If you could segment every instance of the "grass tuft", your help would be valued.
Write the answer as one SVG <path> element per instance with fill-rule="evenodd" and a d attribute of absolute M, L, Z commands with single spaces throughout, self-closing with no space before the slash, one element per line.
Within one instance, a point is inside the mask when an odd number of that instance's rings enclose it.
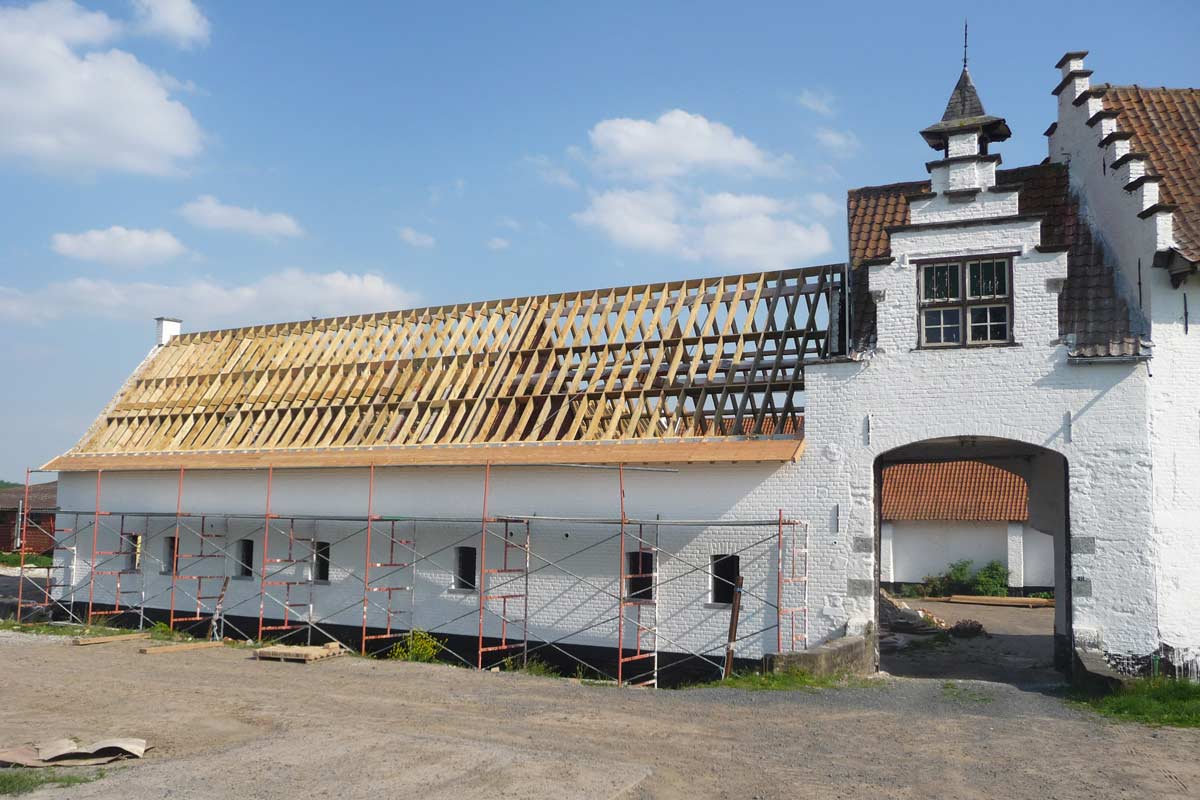
<path fill-rule="evenodd" d="M 801 670 L 787 670 L 782 672 L 738 672 L 727 679 L 692 685 L 686 688 L 733 688 L 754 691 L 807 691 L 811 692 L 823 689 L 861 688 L 878 685 L 873 681 L 844 673 L 825 676 L 820 676 Z"/>
<path fill-rule="evenodd" d="M 1102 695 L 1077 694 L 1072 697 L 1076 702 L 1106 716 L 1126 721 L 1134 721 L 1155 726 L 1200 727 L 1200 684 L 1187 681 L 1164 678 L 1140 679 L 1114 693 Z"/>
<path fill-rule="evenodd" d="M 986 704 L 992 702 L 995 698 L 987 693 L 973 688 L 948 681 L 943 683 L 943 697 L 948 700 L 957 702 Z"/>
<path fill-rule="evenodd" d="M 25 561 L 25 567 L 45 568 L 53 566 L 53 561 L 52 557 L 39 554 L 31 554 L 26 554 Z M 0 566 L 15 567 L 20 566 L 21 562 L 21 557 L 19 552 L 0 552 Z"/>
<path fill-rule="evenodd" d="M 99 626 L 88 626 L 72 624 L 32 623 L 18 623 L 12 618 L 0 620 L 0 630 L 6 630 L 39 635 L 47 635 L 77 637 L 118 635 L 134 632 L 128 629 Z"/>
<path fill-rule="evenodd" d="M 88 783 L 103 777 L 106 773 L 102 769 L 91 773 L 83 774 L 74 773 L 65 774 L 52 769 L 12 767 L 0 770 L 0 795 L 17 795 L 26 794 L 47 786 L 66 787 Z"/>

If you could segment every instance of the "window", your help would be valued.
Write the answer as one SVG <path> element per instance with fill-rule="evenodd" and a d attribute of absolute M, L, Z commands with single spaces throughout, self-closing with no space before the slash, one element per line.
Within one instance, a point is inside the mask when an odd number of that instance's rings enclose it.
<path fill-rule="evenodd" d="M 317 581 L 328 582 L 330 574 L 330 543 L 325 541 L 316 541 L 314 544 L 314 579 Z"/>
<path fill-rule="evenodd" d="M 238 541 L 238 554 L 235 574 L 238 577 L 251 577 L 253 574 L 254 554 L 255 548 L 253 539 L 242 539 Z"/>
<path fill-rule="evenodd" d="M 453 589 L 473 592 L 476 588 L 476 548 L 467 546 L 455 547 L 455 571 Z"/>
<path fill-rule="evenodd" d="M 171 536 L 164 537 L 161 573 L 166 574 L 172 574 L 175 570 L 177 555 L 177 537 Z"/>
<path fill-rule="evenodd" d="M 951 347 L 1005 343 L 1011 342 L 1011 322 L 1010 261 L 1006 258 L 983 258 L 953 262 L 923 264 L 920 268 L 920 345 L 924 347 Z"/>
<path fill-rule="evenodd" d="M 710 556 L 710 603 L 715 604 L 731 604 L 735 593 L 736 581 L 740 571 L 740 558 L 736 555 L 719 554 Z"/>
<path fill-rule="evenodd" d="M 140 571 L 141 567 L 142 544 L 143 540 L 142 534 L 134 533 L 125 534 L 127 550 L 126 571 L 133 572 Z"/>
<path fill-rule="evenodd" d="M 641 601 L 648 602 L 653 600 L 654 558 L 653 551 L 639 550 L 626 553 L 626 599 L 630 601 Z"/>

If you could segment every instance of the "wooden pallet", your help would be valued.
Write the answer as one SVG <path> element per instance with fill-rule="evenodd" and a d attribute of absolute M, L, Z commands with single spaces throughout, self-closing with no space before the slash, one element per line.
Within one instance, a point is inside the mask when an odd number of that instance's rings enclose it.
<path fill-rule="evenodd" d="M 1031 608 L 1054 607 L 1055 601 L 1050 599 L 1025 597 L 1004 597 L 982 596 L 952 595 L 947 601 L 952 603 Z"/>
<path fill-rule="evenodd" d="M 346 651 L 337 643 L 328 643 L 321 646 L 299 646 L 275 645 L 257 649 L 255 653 L 256 659 L 261 659 L 307 663 L 327 659 L 344 655 Z"/>

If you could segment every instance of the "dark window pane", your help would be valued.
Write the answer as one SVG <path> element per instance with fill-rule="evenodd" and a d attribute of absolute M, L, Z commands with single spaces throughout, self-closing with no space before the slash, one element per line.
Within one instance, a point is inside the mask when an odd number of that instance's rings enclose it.
<path fill-rule="evenodd" d="M 995 295 L 1000 296 L 1006 296 L 1008 292 L 1007 287 L 1007 266 L 1006 262 L 996 262 L 995 285 L 996 283 Z"/>
<path fill-rule="evenodd" d="M 1007 324 L 993 324 L 991 327 L 991 339 L 994 341 L 1007 341 Z"/>
<path fill-rule="evenodd" d="M 981 293 L 980 282 L 980 265 L 972 263 L 969 267 L 969 296 L 976 297 Z"/>
<path fill-rule="evenodd" d="M 987 323 L 988 319 L 988 309 L 981 307 L 975 307 L 970 309 L 970 322 L 973 326 Z"/>
<path fill-rule="evenodd" d="M 950 265 L 945 268 L 947 273 L 949 290 L 948 288 L 947 298 L 954 299 L 959 297 L 959 272 L 958 265 Z"/>
<path fill-rule="evenodd" d="M 923 294 L 922 296 L 924 300 L 932 300 L 936 298 L 935 287 L 935 268 L 932 266 L 926 266 L 923 270 Z"/>

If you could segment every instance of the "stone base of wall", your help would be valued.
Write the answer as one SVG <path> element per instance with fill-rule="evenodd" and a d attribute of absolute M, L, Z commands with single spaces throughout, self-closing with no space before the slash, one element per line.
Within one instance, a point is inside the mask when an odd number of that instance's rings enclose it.
<path fill-rule="evenodd" d="M 870 629 L 865 636 L 846 636 L 804 651 L 766 655 L 763 659 L 763 672 L 781 672 L 797 670 L 818 676 L 830 676 L 839 674 L 868 675 L 876 672 L 876 636 Z"/>
<path fill-rule="evenodd" d="M 1116 671 L 1109 663 L 1102 651 L 1076 648 L 1071 673 L 1071 681 L 1074 686 L 1089 692 L 1100 694 L 1116 691 L 1133 679 Z"/>

